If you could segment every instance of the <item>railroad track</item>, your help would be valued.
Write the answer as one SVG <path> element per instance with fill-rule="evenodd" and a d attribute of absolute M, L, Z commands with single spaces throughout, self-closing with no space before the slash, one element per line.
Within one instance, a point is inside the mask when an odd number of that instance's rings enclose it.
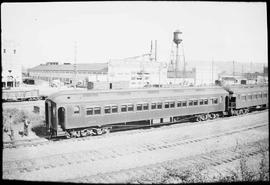
<path fill-rule="evenodd" d="M 246 144 L 241 146 L 236 150 L 236 148 L 232 147 L 221 150 L 217 150 L 206 153 L 173 160 L 139 167 L 122 170 L 106 173 L 101 174 L 82 177 L 70 179 L 66 179 L 64 182 L 89 183 L 139 183 L 135 181 L 143 177 L 153 177 L 149 179 L 155 179 L 157 173 L 168 172 L 168 166 L 170 166 L 169 169 L 176 169 L 182 171 L 188 170 L 195 166 L 212 167 L 220 166 L 221 165 L 231 163 L 244 157 L 250 157 L 258 155 L 264 152 L 269 151 L 269 146 L 268 139 L 264 139 L 259 141 Z M 255 145 L 259 143 L 266 147 L 262 149 Z M 238 152 L 243 149 L 241 148 L 245 148 L 245 153 Z M 223 169 L 223 171 L 230 171 L 230 169 Z M 153 183 L 149 181 L 148 183 Z"/>
<path fill-rule="evenodd" d="M 165 149 L 167 149 L 200 142 L 221 137 L 223 136 L 227 136 L 243 132 L 268 126 L 267 122 L 259 124 L 252 126 L 248 126 L 244 128 L 236 128 L 232 130 L 221 130 L 216 134 L 199 137 L 182 137 L 180 136 L 172 141 L 173 140 L 167 140 L 165 139 L 160 142 L 156 144 L 150 142 L 141 144 L 134 146 L 127 145 L 118 147 L 118 149 L 105 147 L 106 148 L 92 149 L 84 151 L 80 151 L 75 153 L 69 153 L 57 154 L 44 157 L 13 161 L 3 161 L 3 177 L 8 179 L 11 175 L 16 177 L 19 175 L 17 174 L 28 173 L 46 169 L 52 169 L 60 166 L 62 167 L 70 165 L 79 164 L 83 164 L 95 162 L 109 159 L 120 158 L 123 156 L 128 156 L 132 154 L 137 154 Z"/>
<path fill-rule="evenodd" d="M 71 142 L 83 141 L 95 139 L 99 139 L 103 137 L 111 137 L 116 135 L 114 134 L 121 135 L 129 135 L 133 134 L 142 133 L 152 132 L 154 130 L 148 129 L 150 128 L 161 127 L 161 129 L 170 129 L 174 127 L 178 128 L 179 127 L 190 125 L 194 125 L 212 123 L 213 121 L 234 119 L 235 117 L 231 116 L 233 117 L 223 117 L 217 118 L 213 120 L 209 120 L 204 122 L 185 122 L 181 121 L 172 123 L 160 124 L 149 126 L 140 126 L 136 128 L 127 128 L 119 130 L 114 130 L 109 134 L 95 136 L 91 136 L 78 138 L 64 139 L 58 138 L 54 139 L 50 139 L 49 137 L 30 139 L 23 140 L 7 141 L 3 142 L 3 149 L 8 148 L 30 147 L 32 147 L 40 145 L 45 145 L 62 142 L 64 143 Z M 240 117 L 252 115 L 261 113 L 269 111 L 268 110 L 267 108 L 267 110 L 251 112 L 245 115 L 241 115 L 237 116 Z M 124 132 L 124 131 L 128 131 L 129 132 Z"/>

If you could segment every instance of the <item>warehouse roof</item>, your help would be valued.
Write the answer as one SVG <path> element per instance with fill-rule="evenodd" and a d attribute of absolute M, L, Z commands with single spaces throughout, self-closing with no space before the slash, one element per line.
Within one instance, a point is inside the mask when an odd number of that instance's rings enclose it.
<path fill-rule="evenodd" d="M 75 66 L 77 66 L 77 71 L 85 71 L 92 72 L 107 73 L 108 71 L 108 63 L 79 63 Z M 50 65 L 43 64 L 39 65 L 28 70 L 31 71 L 41 71 L 45 70 L 56 71 L 74 71 L 74 64 L 69 64 L 51 65 Z"/>

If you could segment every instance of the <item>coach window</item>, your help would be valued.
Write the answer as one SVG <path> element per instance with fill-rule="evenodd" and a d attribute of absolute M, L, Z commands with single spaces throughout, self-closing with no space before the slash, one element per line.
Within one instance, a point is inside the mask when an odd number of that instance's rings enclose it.
<path fill-rule="evenodd" d="M 182 104 L 183 107 L 186 107 L 187 105 L 187 101 L 183 101 Z"/>
<path fill-rule="evenodd" d="M 258 96 L 260 98 L 262 98 L 262 93 L 259 93 Z"/>
<path fill-rule="evenodd" d="M 169 108 L 169 102 L 165 102 L 164 106 L 165 108 Z"/>
<path fill-rule="evenodd" d="M 193 106 L 193 100 L 189 100 L 189 101 L 188 105 L 191 106 Z"/>
<path fill-rule="evenodd" d="M 148 110 L 149 108 L 149 107 L 148 103 L 144 103 L 143 106 L 143 110 Z"/>
<path fill-rule="evenodd" d="M 199 100 L 199 105 L 203 105 L 204 100 L 202 99 Z"/>
<path fill-rule="evenodd" d="M 169 105 L 170 103 L 170 108 L 174 108 L 175 106 L 175 102 L 170 102 Z"/>
<path fill-rule="evenodd" d="M 218 98 L 213 98 L 213 104 L 218 104 Z"/>
<path fill-rule="evenodd" d="M 156 103 L 152 103 L 151 105 L 151 109 L 156 109 L 157 108 L 157 104 Z"/>
<path fill-rule="evenodd" d="M 127 105 L 122 105 L 121 108 L 121 112 L 127 112 Z"/>
<path fill-rule="evenodd" d="M 204 104 L 207 105 L 208 105 L 208 99 L 204 99 Z"/>
<path fill-rule="evenodd" d="M 258 94 L 255 94 L 255 98 L 258 99 Z"/>
<path fill-rule="evenodd" d="M 134 111 L 134 105 L 128 105 L 128 111 Z"/>
<path fill-rule="evenodd" d="M 95 107 L 94 110 L 94 114 L 101 114 L 101 108 L 99 107 Z"/>
<path fill-rule="evenodd" d="M 263 93 L 263 98 L 267 98 L 267 93 Z"/>
<path fill-rule="evenodd" d="M 194 100 L 194 106 L 197 106 L 198 104 L 198 100 Z"/>
<path fill-rule="evenodd" d="M 181 101 L 178 101 L 177 103 L 177 107 L 181 107 Z"/>
<path fill-rule="evenodd" d="M 104 109 L 105 114 L 107 114 L 111 113 L 111 109 L 110 106 L 106 106 Z"/>
<path fill-rule="evenodd" d="M 220 103 L 224 102 L 223 101 L 223 96 L 221 96 L 220 99 Z"/>
<path fill-rule="evenodd" d="M 137 104 L 137 111 L 141 111 L 142 109 L 142 104 Z"/>
<path fill-rule="evenodd" d="M 157 105 L 157 109 L 162 109 L 162 102 L 158 102 Z"/>
<path fill-rule="evenodd" d="M 112 113 L 117 113 L 118 111 L 118 106 L 112 106 Z"/>
<path fill-rule="evenodd" d="M 244 95 L 242 95 L 241 100 L 246 101 L 246 96 Z"/>
<path fill-rule="evenodd" d="M 89 115 L 93 115 L 93 108 L 86 108 L 86 114 Z"/>
<path fill-rule="evenodd" d="M 252 95 L 249 94 L 248 96 L 248 100 L 251 100 L 252 99 Z"/>
<path fill-rule="evenodd" d="M 80 107 L 79 106 L 75 106 L 73 110 L 74 110 L 74 114 L 79 114 L 80 112 Z"/>

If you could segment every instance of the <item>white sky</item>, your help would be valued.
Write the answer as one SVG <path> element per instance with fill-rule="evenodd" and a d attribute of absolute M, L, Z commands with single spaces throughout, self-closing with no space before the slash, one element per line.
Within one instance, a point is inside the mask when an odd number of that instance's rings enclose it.
<path fill-rule="evenodd" d="M 77 62 L 106 62 L 110 59 L 124 58 L 149 53 L 151 40 L 158 40 L 158 60 L 169 61 L 172 44 L 173 32 L 179 28 L 183 33 L 182 37 L 184 45 L 186 61 L 195 60 L 235 61 L 240 62 L 267 63 L 268 54 L 267 49 L 267 26 L 266 3 L 224 2 L 122 2 L 60 2 L 38 3 L 4 3 L 1 7 L 2 39 L 14 40 L 20 44 L 22 64 L 26 67 L 32 67 L 49 61 L 74 62 L 74 41 L 77 41 Z"/>

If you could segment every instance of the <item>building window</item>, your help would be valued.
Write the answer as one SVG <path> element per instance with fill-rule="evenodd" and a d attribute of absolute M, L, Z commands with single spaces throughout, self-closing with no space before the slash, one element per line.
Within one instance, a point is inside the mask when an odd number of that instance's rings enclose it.
<path fill-rule="evenodd" d="M 94 110 L 94 114 L 101 114 L 101 108 L 99 107 L 95 107 Z"/>
<path fill-rule="evenodd" d="M 121 108 L 121 112 L 127 112 L 127 105 L 122 105 Z"/>
<path fill-rule="evenodd" d="M 117 113 L 118 111 L 118 106 L 112 106 L 112 113 Z"/>
<path fill-rule="evenodd" d="M 141 111 L 142 109 L 142 104 L 137 104 L 137 111 Z"/>
<path fill-rule="evenodd" d="M 110 106 L 106 106 L 104 109 L 105 114 L 107 114 L 111 113 L 111 111 Z"/>
<path fill-rule="evenodd" d="M 86 110 L 86 114 L 89 115 L 93 115 L 93 108 L 87 108 Z"/>
<path fill-rule="evenodd" d="M 73 110 L 74 112 L 74 114 L 79 114 L 80 112 L 80 107 L 79 106 L 75 106 Z"/>

